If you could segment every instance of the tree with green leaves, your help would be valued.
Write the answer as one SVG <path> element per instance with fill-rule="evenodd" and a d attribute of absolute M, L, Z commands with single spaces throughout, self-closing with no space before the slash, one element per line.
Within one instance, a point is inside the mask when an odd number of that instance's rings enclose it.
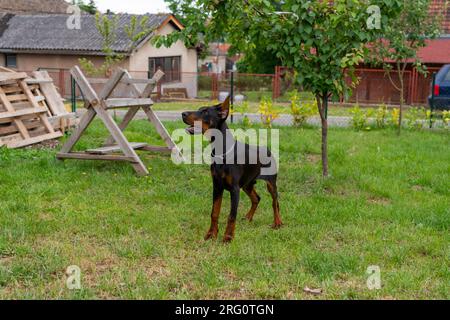
<path fill-rule="evenodd" d="M 81 58 L 79 61 L 80 65 L 87 74 L 91 76 L 103 76 L 115 66 L 120 64 L 125 59 L 125 55 L 116 52 L 113 48 L 114 44 L 116 41 L 118 30 L 118 15 L 104 15 L 97 12 L 95 17 L 96 27 L 103 40 L 103 46 L 102 51 L 105 56 L 105 61 L 100 67 L 96 67 L 92 61 L 86 58 Z M 148 27 L 149 17 L 147 16 L 132 16 L 129 24 L 124 26 L 124 30 L 132 44 L 129 50 L 133 50 L 140 42 L 142 40 L 155 30 Z"/>
<path fill-rule="evenodd" d="M 328 124 L 327 117 L 329 101 L 344 96 L 348 96 L 358 79 L 355 75 L 355 68 L 368 54 L 367 43 L 373 41 L 377 36 L 377 30 L 369 27 L 367 22 L 371 15 L 366 11 L 370 5 L 377 5 L 383 14 L 379 19 L 382 25 L 387 24 L 390 16 L 396 13 L 399 7 L 397 0 L 352 0 L 318 1 L 288 0 L 283 1 L 255 0 L 234 1 L 230 0 L 167 0 L 171 9 L 182 14 L 186 28 L 180 32 L 155 38 L 155 44 L 169 46 L 176 41 L 181 39 L 192 46 L 200 41 L 208 42 L 218 38 L 224 38 L 243 53 L 249 52 L 257 46 L 263 46 L 271 51 L 288 67 L 294 70 L 296 83 L 315 95 L 322 123 L 322 167 L 324 176 L 328 176 Z M 351 79 L 350 83 L 346 80 Z"/>
<path fill-rule="evenodd" d="M 243 73 L 273 74 L 276 66 L 280 66 L 282 63 L 281 59 L 278 58 L 274 52 L 268 49 L 264 46 L 260 46 L 258 45 L 252 50 L 246 52 L 243 58 L 240 59 L 237 64 L 238 71 Z"/>
<path fill-rule="evenodd" d="M 84 0 L 72 0 L 72 5 L 76 5 L 77 6 L 83 11 L 90 14 L 95 14 L 99 11 L 98 10 L 97 6 L 94 0 L 88 0 L 90 1 L 86 4 Z"/>
<path fill-rule="evenodd" d="M 399 13 L 383 28 L 381 37 L 378 38 L 371 47 L 372 50 L 371 61 L 383 67 L 393 87 L 399 92 L 400 98 L 400 103 L 398 125 L 398 131 L 400 134 L 403 120 L 403 112 L 405 101 L 405 76 L 408 69 L 416 68 L 419 73 L 427 74 L 426 66 L 423 65 L 417 54 L 419 50 L 427 45 L 427 40 L 433 39 L 439 36 L 442 29 L 443 12 L 445 12 L 446 5 L 442 7 L 442 11 L 435 15 L 430 15 L 430 8 L 433 1 L 429 0 L 400 0 L 401 9 Z M 391 75 L 395 73 L 397 80 Z"/>

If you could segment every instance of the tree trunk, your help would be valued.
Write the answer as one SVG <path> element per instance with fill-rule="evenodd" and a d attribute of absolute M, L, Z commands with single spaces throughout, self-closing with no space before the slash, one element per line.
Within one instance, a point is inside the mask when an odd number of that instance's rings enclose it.
<path fill-rule="evenodd" d="M 316 97 L 318 105 L 320 115 L 321 119 L 322 133 L 322 143 L 321 147 L 322 153 L 322 163 L 323 177 L 328 177 L 329 174 L 328 169 L 328 122 L 327 118 L 328 106 L 328 95 L 326 92 L 322 97 L 318 96 Z"/>
<path fill-rule="evenodd" d="M 399 115 L 398 132 L 399 136 L 401 134 L 403 118 L 404 97 L 404 90 L 403 83 L 401 84 L 400 93 L 400 102 Z"/>

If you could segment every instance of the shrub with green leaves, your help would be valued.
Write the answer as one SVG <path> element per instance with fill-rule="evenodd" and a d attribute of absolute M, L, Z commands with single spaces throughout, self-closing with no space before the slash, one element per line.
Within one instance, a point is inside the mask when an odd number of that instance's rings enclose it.
<path fill-rule="evenodd" d="M 252 126 L 252 123 L 249 117 L 248 118 L 249 109 L 249 105 L 248 101 L 244 101 L 241 105 L 234 105 L 233 108 L 233 113 L 240 113 L 243 117 L 242 121 L 242 125 L 244 128 L 248 128 Z"/>
<path fill-rule="evenodd" d="M 406 125 L 408 128 L 415 129 L 422 129 L 424 125 L 424 121 L 427 117 L 427 113 L 424 107 L 416 108 L 418 107 L 412 107 L 414 108 L 410 108 L 406 114 Z"/>
<path fill-rule="evenodd" d="M 397 108 L 393 108 L 389 114 L 389 116 L 388 121 L 389 125 L 395 127 L 399 125 L 400 114 L 400 110 Z"/>
<path fill-rule="evenodd" d="M 450 129 L 450 111 L 443 111 L 442 116 L 444 126 L 446 129 Z"/>
<path fill-rule="evenodd" d="M 379 106 L 375 113 L 376 117 L 376 124 L 377 128 L 385 128 L 387 124 L 387 120 L 389 113 L 389 112 L 386 105 L 385 106 L 384 104 Z"/>
<path fill-rule="evenodd" d="M 318 114 L 317 103 L 316 101 L 302 101 L 298 91 L 294 90 L 289 94 L 291 103 L 291 107 L 290 111 L 293 118 L 293 122 L 294 126 L 300 126 L 304 125 L 308 118 L 317 114 Z"/>
<path fill-rule="evenodd" d="M 359 105 L 355 105 L 355 107 L 350 111 L 352 115 L 351 124 L 352 122 L 352 127 L 356 130 L 369 130 L 371 129 L 369 125 L 369 118 L 370 114 L 369 110 L 365 111 L 361 109 Z"/>
<path fill-rule="evenodd" d="M 265 97 L 261 100 L 259 108 L 259 113 L 261 117 L 261 121 L 264 126 L 268 128 L 271 128 L 274 120 L 275 120 L 279 117 L 279 113 L 275 110 L 272 99 L 268 97 Z"/>

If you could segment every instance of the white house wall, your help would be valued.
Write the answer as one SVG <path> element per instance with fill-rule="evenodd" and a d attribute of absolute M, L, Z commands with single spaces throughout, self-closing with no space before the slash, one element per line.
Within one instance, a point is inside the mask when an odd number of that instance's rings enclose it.
<path fill-rule="evenodd" d="M 164 47 L 158 48 L 154 47 L 150 41 L 143 46 L 135 51 L 131 56 L 129 62 L 129 69 L 136 77 L 142 74 L 142 78 L 148 77 L 146 72 L 149 68 L 149 58 L 181 56 L 181 62 L 182 80 L 179 82 L 164 84 L 162 88 L 186 88 L 188 93 L 189 98 L 193 98 L 197 97 L 198 90 L 197 67 L 197 51 L 194 49 L 188 49 L 181 40 L 177 42 L 169 48 Z M 160 30 L 160 34 L 166 35 L 176 30 L 172 25 L 168 24 Z"/>

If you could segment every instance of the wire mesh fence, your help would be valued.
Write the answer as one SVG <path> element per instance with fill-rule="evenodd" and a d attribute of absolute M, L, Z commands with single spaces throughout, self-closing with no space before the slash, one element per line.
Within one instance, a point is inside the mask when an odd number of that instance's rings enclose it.
<path fill-rule="evenodd" d="M 298 87 L 295 83 L 292 72 L 288 69 L 283 67 L 277 67 L 274 74 L 220 73 L 201 72 L 197 73 L 179 72 L 167 75 L 156 87 L 153 97 L 156 102 L 155 108 L 160 111 L 185 111 L 223 101 L 228 95 L 232 95 L 234 110 L 234 119 L 241 120 L 247 118 L 256 121 L 267 119 L 264 114 L 272 113 L 276 123 L 283 124 L 292 124 L 296 115 L 292 107 L 293 95 L 302 108 L 311 108 L 311 103 L 314 103 L 314 95 Z M 353 91 L 353 95 L 347 99 L 342 99 L 330 106 L 329 116 L 352 116 L 348 108 L 357 103 L 362 107 L 376 107 L 387 104 L 388 108 L 395 108 L 400 102 L 400 94 L 390 80 L 399 84 L 399 79 L 394 71 L 389 78 L 384 70 L 364 68 L 360 68 L 357 72 L 359 83 Z M 423 75 L 414 70 L 406 70 L 404 79 L 405 87 L 405 104 L 427 106 L 429 96 L 431 91 L 432 73 L 438 71 L 438 68 L 429 68 L 428 76 Z M 69 69 L 45 69 L 53 79 L 60 93 L 66 100 L 67 108 L 74 110 L 78 107 L 83 107 L 83 97 L 78 87 L 73 83 Z M 148 79 L 152 75 L 146 71 L 136 71 L 130 70 L 130 74 L 133 78 L 142 79 Z M 97 83 L 93 82 L 94 89 L 100 92 L 102 80 Z M 122 88 L 121 94 L 126 93 L 126 88 Z"/>

